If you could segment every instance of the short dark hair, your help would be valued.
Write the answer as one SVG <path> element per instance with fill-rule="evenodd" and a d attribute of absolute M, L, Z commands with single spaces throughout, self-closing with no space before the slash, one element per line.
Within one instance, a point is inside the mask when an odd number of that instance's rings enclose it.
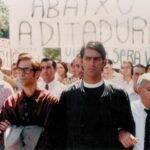
<path fill-rule="evenodd" d="M 44 58 L 40 61 L 42 62 L 40 63 L 45 62 L 51 61 L 52 63 L 53 68 L 56 70 L 56 67 L 57 65 L 55 61 L 49 58 Z"/>
<path fill-rule="evenodd" d="M 103 60 L 106 59 L 106 53 L 105 49 L 102 44 L 103 43 L 101 43 L 97 41 L 91 41 L 87 43 L 87 45 L 82 47 L 80 52 L 81 58 L 83 58 L 85 51 L 84 53 L 85 49 L 91 49 L 97 51 L 101 56 Z"/>
<path fill-rule="evenodd" d="M 39 62 L 33 59 L 33 58 L 30 54 L 26 53 L 26 54 L 21 55 L 17 61 L 16 65 L 18 69 L 18 66 L 20 62 L 20 61 L 25 60 L 30 60 L 32 64 L 32 67 L 34 72 L 42 70 L 41 69 L 41 67 Z"/>

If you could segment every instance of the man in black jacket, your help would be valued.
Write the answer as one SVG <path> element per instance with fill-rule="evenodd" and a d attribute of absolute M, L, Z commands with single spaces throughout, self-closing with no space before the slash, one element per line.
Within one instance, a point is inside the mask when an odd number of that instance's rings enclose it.
<path fill-rule="evenodd" d="M 108 84 L 103 81 L 101 74 L 105 65 L 106 61 L 106 53 L 104 48 L 102 44 L 98 42 L 90 42 L 84 47 L 83 47 L 80 53 L 82 59 L 82 63 L 84 71 L 84 75 L 83 80 L 77 82 L 67 90 L 62 93 L 60 100 L 59 116 L 58 118 L 59 122 L 57 125 L 59 126 L 57 131 L 59 135 L 59 146 L 61 146 L 61 149 L 78 150 L 119 150 L 124 148 L 121 142 L 127 143 L 129 144 L 124 146 L 128 147 L 132 146 L 137 140 L 131 135 L 134 134 L 134 123 L 132 115 L 128 96 L 125 91 L 115 88 Z M 118 137 L 121 132 L 120 138 Z"/>

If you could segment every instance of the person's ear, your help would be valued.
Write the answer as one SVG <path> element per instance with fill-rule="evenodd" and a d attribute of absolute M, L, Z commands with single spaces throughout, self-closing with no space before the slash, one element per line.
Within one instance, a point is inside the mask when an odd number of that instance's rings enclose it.
<path fill-rule="evenodd" d="M 141 88 L 138 84 L 137 86 L 137 90 L 138 94 L 141 93 Z"/>
<path fill-rule="evenodd" d="M 35 74 L 35 78 L 38 79 L 40 75 L 41 71 L 36 71 Z"/>

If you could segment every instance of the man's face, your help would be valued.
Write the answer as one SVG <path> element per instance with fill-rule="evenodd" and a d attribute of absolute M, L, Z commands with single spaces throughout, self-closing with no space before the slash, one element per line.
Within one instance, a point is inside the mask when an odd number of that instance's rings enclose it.
<path fill-rule="evenodd" d="M 52 62 L 50 61 L 46 61 L 41 63 L 41 67 L 42 71 L 41 72 L 41 76 L 46 83 L 48 83 L 52 81 L 55 77 L 55 73 L 56 71 L 52 65 Z"/>
<path fill-rule="evenodd" d="M 105 65 L 105 60 L 103 60 L 101 56 L 97 51 L 89 49 L 85 49 L 83 58 L 83 62 L 84 76 L 90 77 L 93 78 L 100 77 L 103 69 Z"/>
<path fill-rule="evenodd" d="M 18 77 L 19 78 L 21 83 L 23 87 L 25 87 L 33 85 L 36 81 L 38 77 L 37 77 L 35 72 L 33 70 L 32 66 L 32 62 L 29 60 L 21 60 L 18 65 L 17 67 Z"/>
<path fill-rule="evenodd" d="M 150 108 L 150 81 L 145 81 L 141 87 L 139 87 L 138 92 L 138 93 L 140 96 L 144 105 L 149 108 Z"/>
<path fill-rule="evenodd" d="M 139 77 L 144 73 L 145 73 L 145 68 L 139 67 L 134 67 L 133 72 L 133 76 L 132 76 L 134 84 L 136 84 Z"/>

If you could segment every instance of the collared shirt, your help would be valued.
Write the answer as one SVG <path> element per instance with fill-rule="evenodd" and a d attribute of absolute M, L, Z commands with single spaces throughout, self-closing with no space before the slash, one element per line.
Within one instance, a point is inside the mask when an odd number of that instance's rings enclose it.
<path fill-rule="evenodd" d="M 20 126 L 24 126 L 35 125 L 40 126 L 44 128 L 44 132 L 42 134 L 41 138 L 38 142 L 38 147 L 41 147 L 38 149 L 45 149 L 45 147 L 50 146 L 51 148 L 51 140 L 48 138 L 51 138 L 53 131 L 53 126 L 50 125 L 53 124 L 53 120 L 54 116 L 56 113 L 55 112 L 58 102 L 57 98 L 52 95 L 50 95 L 48 91 L 36 89 L 33 95 L 29 97 L 26 95 L 24 91 L 21 91 L 7 98 L 1 110 L 0 115 L 0 121 L 7 120 L 13 125 Z M 50 135 L 49 133 L 50 131 Z"/>
<path fill-rule="evenodd" d="M 83 83 L 86 88 L 96 88 L 102 86 L 103 83 L 104 85 L 104 81 L 103 80 L 95 84 L 92 84 L 86 83 L 84 80 Z"/>
<path fill-rule="evenodd" d="M 0 121 L 7 119 L 8 120 L 13 124 L 18 125 L 39 125 L 43 126 L 46 120 L 46 113 L 48 116 L 48 113 L 50 110 L 53 103 L 55 104 L 57 101 L 56 97 L 55 97 L 45 90 L 38 90 L 37 88 L 33 94 L 33 95 L 29 97 L 25 94 L 23 90 L 9 97 L 5 100 L 4 104 L 0 113 Z"/>
<path fill-rule="evenodd" d="M 49 91 L 54 95 L 59 98 L 62 92 L 65 88 L 66 86 L 60 82 L 55 79 L 49 83 L 48 84 L 49 89 L 47 90 Z M 45 89 L 45 85 L 48 83 L 44 83 L 46 82 L 42 79 L 41 78 L 38 82 L 38 87 L 41 89 Z"/>
<path fill-rule="evenodd" d="M 134 93 L 134 89 L 133 92 L 129 93 L 129 96 L 130 102 L 133 101 L 139 100 L 140 98 L 140 97 L 135 91 Z"/>
<path fill-rule="evenodd" d="M 119 86 L 128 92 L 129 95 L 133 90 L 132 91 L 133 87 L 133 80 L 131 79 L 128 83 L 126 80 L 122 79 L 122 82 L 121 80 Z"/>
<path fill-rule="evenodd" d="M 145 127 L 146 117 L 147 115 L 145 111 L 144 112 L 145 107 L 141 101 L 142 100 L 138 100 L 138 101 L 131 102 L 131 107 L 135 123 L 135 134 L 137 139 L 138 137 L 138 143 L 136 144 L 135 145 L 133 149 L 134 150 L 144 150 L 144 143 L 145 131 Z"/>

